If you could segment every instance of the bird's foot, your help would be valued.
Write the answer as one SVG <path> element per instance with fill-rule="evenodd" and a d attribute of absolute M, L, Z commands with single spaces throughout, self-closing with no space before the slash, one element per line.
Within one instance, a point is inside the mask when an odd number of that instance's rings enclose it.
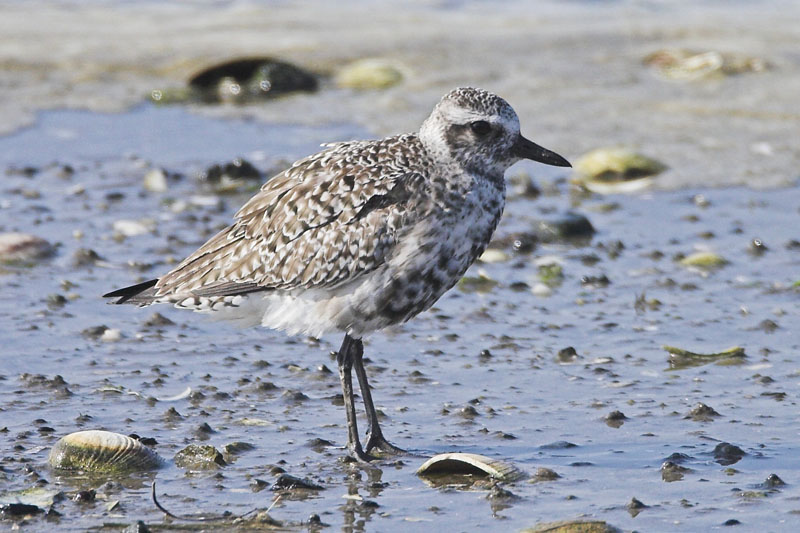
<path fill-rule="evenodd" d="M 395 446 L 390 443 L 380 434 L 370 434 L 367 440 L 365 449 L 367 454 L 377 451 L 383 455 L 408 455 L 407 451 Z"/>
<path fill-rule="evenodd" d="M 347 445 L 350 457 L 354 460 L 359 463 L 366 464 L 370 464 L 374 461 L 378 460 L 379 458 L 372 455 L 368 452 L 369 451 L 365 452 L 361 445 L 357 443 L 357 445 Z"/>

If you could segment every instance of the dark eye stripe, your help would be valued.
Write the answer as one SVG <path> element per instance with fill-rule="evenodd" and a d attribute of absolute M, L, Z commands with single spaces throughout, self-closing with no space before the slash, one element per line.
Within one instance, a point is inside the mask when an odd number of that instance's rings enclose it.
<path fill-rule="evenodd" d="M 470 123 L 470 128 L 476 135 L 483 136 L 488 134 L 492 130 L 491 125 L 486 121 L 481 120 L 475 121 Z"/>

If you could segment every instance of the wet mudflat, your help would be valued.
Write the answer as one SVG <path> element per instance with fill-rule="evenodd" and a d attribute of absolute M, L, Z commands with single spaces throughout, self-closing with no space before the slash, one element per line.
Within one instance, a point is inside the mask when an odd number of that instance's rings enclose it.
<path fill-rule="evenodd" d="M 533 200 L 510 185 L 510 199 L 492 250 L 435 308 L 408 324 L 369 337 L 365 348 L 376 401 L 389 439 L 416 454 L 364 468 L 342 461 L 345 433 L 339 386 L 332 355 L 340 338 L 292 338 L 264 329 L 241 330 L 165 306 L 141 309 L 105 305 L 98 295 L 113 288 L 160 275 L 228 221 L 249 192 L 220 194 L 195 174 L 219 161 L 163 144 L 165 157 L 102 154 L 56 159 L 48 152 L 5 163 L 2 197 L 3 231 L 25 231 L 56 245 L 52 258 L 3 266 L 0 317 L 4 340 L 0 369 L 0 448 L 3 504 L 13 501 L 21 490 L 38 489 L 41 508 L 58 512 L 25 519 L 25 531 L 113 529 L 139 521 L 172 528 L 150 499 L 150 482 L 155 479 L 160 503 L 175 514 L 225 517 L 259 509 L 288 528 L 421 531 L 447 524 L 466 531 L 481 528 L 517 530 L 543 522 L 581 517 L 603 520 L 625 530 L 715 529 L 738 522 L 748 527 L 769 523 L 772 531 L 791 530 L 798 517 L 797 480 L 798 287 L 800 190 L 698 189 L 603 196 L 575 194 L 560 171 L 520 165 L 511 170 L 512 181 L 534 171 L 543 194 Z M 101 429 L 155 439 L 153 447 L 169 464 L 155 473 L 108 478 L 65 474 L 47 467 L 48 451 L 61 436 L 84 429 Z M 472 452 L 511 462 L 529 476 L 515 482 L 437 485 L 414 474 L 427 456 L 449 451 Z M 568 211 L 587 217 L 597 232 L 589 237 L 544 243 L 533 235 L 542 222 L 563 219 Z M 241 151 L 262 172 L 313 149 L 304 136 L 285 130 L 277 152 Z M 118 117 L 134 135 L 140 125 L 165 129 L 184 119 L 179 112 L 144 108 Z M 222 453 L 223 463 L 176 466 L 173 457 L 190 444 L 211 445 Z M 686 265 L 697 251 L 713 252 L 726 261 L 711 267 Z M 144 176 L 163 166 L 166 189 L 149 191 Z M 318 131 L 321 138 L 360 134 L 357 125 Z M 245 125 L 203 118 L 202 132 Z M 296 489 L 281 473 L 308 480 L 323 489 Z M 257 135 L 280 134 L 280 126 L 249 125 Z M 43 116 L 46 125 L 75 119 L 69 113 Z M 44 142 L 51 127 L 20 133 Z M 80 121 L 89 125 L 106 117 L 87 113 Z M 733 346 L 744 349 L 717 356 L 709 355 Z M 663 345 L 678 347 L 679 361 Z"/>
<path fill-rule="evenodd" d="M 408 3 L 374 12 L 359 33 L 349 29 L 365 15 L 360 2 L 216 3 L 5 3 L 1 17 L 0 82 L 7 95 L 0 108 L 0 250 L 14 256 L 0 268 L 0 527 L 27 531 L 118 531 L 142 521 L 153 531 L 197 528 L 384 531 L 519 530 L 545 522 L 583 518 L 637 531 L 798 530 L 798 305 L 800 249 L 796 94 L 799 88 L 797 2 L 598 2 Z M 656 159 L 650 189 L 632 179 L 628 195 L 576 193 L 562 170 L 520 164 L 509 171 L 509 204 L 492 248 L 436 306 L 410 323 L 367 338 L 368 370 L 387 439 L 415 454 L 364 468 L 342 460 L 346 432 L 333 352 L 341 338 L 292 338 L 264 329 L 243 330 L 174 308 L 107 307 L 99 294 L 164 273 L 222 227 L 266 177 L 325 142 L 386 135 L 415 129 L 439 97 L 456 85 L 478 85 L 502 95 L 519 111 L 524 134 L 574 161 L 593 149 L 620 146 Z M 87 476 L 49 468 L 49 451 L 65 434 L 94 429 L 138 436 L 167 463 L 149 474 Z M 224 76 L 212 88 L 221 101 L 165 103 L 210 67 L 252 56 L 270 56 L 315 73 L 318 87 L 275 99 L 230 101 L 236 90 L 264 87 L 260 69 L 241 87 Z M 513 480 L 419 477 L 414 472 L 428 457 L 443 452 L 467 452 L 510 463 L 528 476 Z M 173 514 L 213 517 L 214 524 L 167 519 L 151 500 L 152 480 L 160 503 Z M 531 177 L 542 193 L 536 198 L 527 184 Z M 566 238 L 557 227 L 579 233 Z"/>

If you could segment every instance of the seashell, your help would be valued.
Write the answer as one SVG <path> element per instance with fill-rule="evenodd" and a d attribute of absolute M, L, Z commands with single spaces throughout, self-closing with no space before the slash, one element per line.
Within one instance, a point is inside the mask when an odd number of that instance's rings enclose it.
<path fill-rule="evenodd" d="M 525 474 L 512 464 L 478 454 L 454 452 L 450 453 L 438 454 L 424 462 L 419 468 L 416 473 L 421 476 L 438 475 L 477 475 L 487 476 L 505 482 L 515 481 L 524 478 Z"/>
<path fill-rule="evenodd" d="M 746 358 L 745 349 L 739 346 L 734 346 L 718 352 L 708 353 L 697 353 L 693 352 L 673 346 L 663 345 L 662 348 L 669 353 L 668 360 L 670 369 L 677 370 L 700 366 L 711 363 L 725 366 L 742 364 Z"/>
<path fill-rule="evenodd" d="M 693 267 L 699 269 L 705 269 L 707 270 L 721 268 L 730 262 L 723 257 L 710 251 L 700 251 L 689 255 L 680 260 L 680 264 L 687 267 Z"/>
<path fill-rule="evenodd" d="M 366 58 L 351 63 L 342 68 L 336 76 L 336 84 L 340 87 L 360 90 L 375 89 L 385 89 L 398 84 L 403 80 L 403 74 L 399 68 L 386 60 L 378 58 Z"/>
<path fill-rule="evenodd" d="M 159 455 L 136 440 L 127 436 L 111 432 L 98 430 L 88 430 L 69 434 L 61 438 L 52 448 L 48 460 L 51 467 L 59 469 L 82 471 L 89 473 L 103 473 L 120 474 L 157 469 L 163 465 L 164 461 Z"/>
<path fill-rule="evenodd" d="M 570 520 L 536 524 L 533 528 L 524 529 L 521 533 L 620 533 L 621 530 L 601 520 L 581 520 Z"/>
<path fill-rule="evenodd" d="M 7 233 L 0 233 L 0 264 L 6 264 L 24 266 L 29 266 L 43 259 L 50 257 L 55 254 L 55 247 L 47 241 L 39 237 L 33 235 L 13 232 Z"/>
<path fill-rule="evenodd" d="M 584 155 L 575 162 L 575 175 L 571 181 L 575 184 L 597 194 L 617 194 L 637 192 L 651 186 L 653 182 L 652 177 L 666 170 L 667 166 L 660 162 L 648 157 L 625 148 L 599 148 Z"/>

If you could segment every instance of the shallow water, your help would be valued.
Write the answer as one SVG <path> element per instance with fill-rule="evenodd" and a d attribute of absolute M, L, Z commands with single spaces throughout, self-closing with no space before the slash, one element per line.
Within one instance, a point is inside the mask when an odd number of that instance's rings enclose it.
<path fill-rule="evenodd" d="M 420 455 L 366 470 L 340 462 L 345 432 L 337 378 L 319 367 L 336 368 L 330 355 L 341 339 L 299 340 L 266 330 L 240 330 L 171 308 L 157 309 L 176 324 L 151 327 L 143 325 L 155 310 L 104 306 L 99 293 L 162 273 L 228 220 L 244 196 L 211 196 L 189 173 L 161 194 L 144 192 L 140 180 L 151 164 L 133 156 L 113 157 L 101 143 L 95 153 L 58 161 L 73 165 L 75 174 L 64 178 L 58 165 L 42 165 L 34 176 L 6 175 L 3 190 L 3 230 L 26 230 L 60 243 L 57 257 L 30 268 L 5 269 L 0 315 L 5 344 L 0 364 L 0 419 L 4 491 L 29 488 L 39 476 L 67 494 L 88 486 L 121 505 L 108 512 L 104 504 L 57 503 L 60 530 L 76 531 L 106 523 L 161 522 L 162 516 L 149 501 L 149 475 L 114 486 L 58 474 L 45 466 L 48 449 L 61 436 L 80 429 L 98 428 L 156 438 L 158 452 L 167 458 L 198 438 L 198 427 L 207 423 L 214 431 L 205 442 L 219 447 L 240 440 L 256 446 L 217 472 L 190 473 L 173 466 L 157 473 L 160 502 L 175 513 L 243 512 L 271 505 L 274 492 L 249 490 L 253 477 L 273 483 L 272 464 L 327 487 L 305 499 L 283 498 L 270 515 L 294 525 L 317 513 L 325 524 L 357 530 L 426 530 L 444 522 L 466 531 L 481 528 L 519 529 L 544 521 L 586 516 L 603 519 L 623 529 L 655 530 L 713 529 L 733 518 L 748 526 L 769 523 L 771 531 L 791 530 L 797 513 L 798 342 L 797 275 L 797 187 L 773 190 L 713 189 L 583 198 L 568 195 L 559 170 L 520 165 L 510 172 L 536 171 L 549 194 L 536 200 L 511 199 L 497 237 L 531 228 L 536 220 L 570 208 L 587 215 L 599 232 L 587 246 L 540 245 L 532 255 L 518 255 L 506 262 L 474 265 L 468 276 L 483 272 L 500 283 L 486 294 L 452 290 L 435 308 L 406 325 L 369 337 L 366 349 L 377 404 L 388 417 L 382 422 L 391 441 Z M 506 459 L 531 474 L 544 465 L 563 476 L 556 481 L 505 485 L 518 499 L 488 499 L 489 490 L 432 489 L 413 473 L 427 455 L 456 449 Z M 114 118 L 138 138 L 136 123 L 164 131 L 179 121 L 200 121 L 175 146 L 160 144 L 164 160 L 189 170 L 180 149 L 209 131 L 242 128 L 251 136 L 270 138 L 275 126 L 198 119 L 174 110 L 144 109 Z M 740 366 L 705 365 L 671 372 L 662 344 L 709 352 L 740 344 L 748 356 Z M 538 283 L 534 260 L 549 255 L 562 259 L 565 277 L 549 298 L 512 288 L 514 282 Z M 2 147 L 46 141 L 49 124 L 103 122 L 108 116 L 55 113 L 42 118 L 41 127 L 1 140 Z M 691 271 L 672 258 L 702 247 L 716 250 L 731 264 L 711 274 Z M 115 241 L 112 224 L 122 218 L 153 219 L 155 232 Z M 688 455 L 683 466 L 693 469 L 680 482 L 663 482 L 659 467 L 674 452 Z M 712 451 L 722 440 L 740 446 L 748 455 L 729 468 L 716 463 Z M 121 341 L 88 340 L 81 332 L 99 324 L 122 331 Z M 104 258 L 99 266 L 73 266 L 73 256 L 80 247 L 92 248 Z M 700 401 L 723 415 L 709 423 L 684 417 Z M 290 129 L 280 150 L 292 157 L 311 147 Z M 755 488 L 773 472 L 789 484 L 773 492 Z M 557 351 L 572 345 L 580 357 L 568 365 L 556 360 Z M 657 309 L 635 310 L 635 299 L 643 294 L 662 303 Z M 603 417 L 616 409 L 628 416 L 620 428 L 607 426 Z M 158 161 L 158 151 L 142 141 L 128 148 Z M 634 496 L 649 506 L 633 518 L 625 507 Z M 581 277 L 606 274 L 608 286 L 582 285 Z M 753 237 L 769 248 L 761 257 L 746 252 Z M 68 296 L 63 308 L 47 304 L 51 293 Z M 169 400 L 189 387 L 205 397 Z M 34 519 L 25 530 L 47 530 L 52 524 Z M 8 168 L 49 160 L 28 155 Z M 262 154 L 258 165 L 268 169 L 275 154 Z M 62 375 L 71 395 L 51 382 Z M 472 404 L 479 416 L 463 416 L 461 409 Z M 76 144 L 93 129 L 77 127 Z M 319 437 L 334 446 L 309 447 Z M 199 169 L 206 158 L 187 155 Z M 775 321 L 777 330 L 761 326 L 763 320 Z M 178 210 L 175 202 L 196 198 Z M 112 124 L 106 137 L 117 138 Z"/>
<path fill-rule="evenodd" d="M 547 146 L 568 147 L 571 156 L 608 144 L 631 146 L 667 163 L 672 169 L 659 183 L 662 188 L 740 184 L 762 187 L 790 185 L 797 179 L 800 158 L 795 141 L 799 119 L 796 94 L 800 94 L 800 58 L 798 54 L 800 3 L 790 0 L 750 2 L 623 0 L 611 2 L 511 1 L 497 2 L 420 0 L 413 2 L 382 3 L 382 9 L 367 9 L 363 1 L 254 2 L 238 0 L 206 2 L 4 2 L 0 26 L 0 81 L 5 97 L 0 100 L 0 131 L 10 131 L 34 122 L 38 110 L 63 108 L 116 112 L 140 104 L 152 90 L 183 86 L 190 75 L 221 61 L 250 56 L 275 56 L 329 76 L 351 61 L 367 57 L 382 57 L 404 72 L 404 83 L 380 92 L 337 89 L 329 77 L 322 79 L 322 91 L 277 99 L 264 105 L 197 107 L 192 112 L 229 117 L 242 117 L 273 123 L 326 126 L 332 123 L 354 123 L 378 136 L 416 129 L 440 96 L 457 85 L 482 86 L 506 97 L 523 118 L 523 133 Z M 754 56 L 771 65 L 764 72 L 686 82 L 667 81 L 642 63 L 646 55 L 665 48 L 684 48 Z"/>
<path fill-rule="evenodd" d="M 798 523 L 798 306 L 800 247 L 796 97 L 798 82 L 796 3 L 571 2 L 538 4 L 535 13 L 520 3 L 420 3 L 373 14 L 374 26 L 349 37 L 338 22 L 360 8 L 357 1 L 336 12 L 315 4 L 319 18 L 280 2 L 267 8 L 240 2 L 160 6 L 135 3 L 79 6 L 4 4 L 0 52 L 15 107 L 0 102 L 0 115 L 9 131 L 34 118 L 35 124 L 0 139 L 0 231 L 30 232 L 59 245 L 56 256 L 33 266 L 0 268 L 0 503 L 9 491 L 33 487 L 39 478 L 71 497 L 78 489 L 97 488 L 97 503 L 59 502 L 57 523 L 32 518 L 24 531 L 80 531 L 110 523 L 165 522 L 149 497 L 150 474 L 111 484 L 54 473 L 46 465 L 47 452 L 59 437 L 80 429 L 98 428 L 156 438 L 156 450 L 168 459 L 190 442 L 254 444 L 219 471 L 194 473 L 172 466 L 157 473 L 159 501 L 176 514 L 242 512 L 270 507 L 277 492 L 250 490 L 254 478 L 274 483 L 273 465 L 324 485 L 323 492 L 281 497 L 269 514 L 295 528 L 315 513 L 332 528 L 360 531 L 517 530 L 542 522 L 580 517 L 600 518 L 624 530 L 657 531 L 715 530 L 736 519 L 748 530 L 795 531 Z M 443 91 L 466 82 L 498 90 L 519 110 L 525 134 L 570 158 L 605 144 L 630 144 L 670 165 L 653 191 L 629 196 L 570 195 L 562 169 L 520 164 L 508 174 L 531 173 L 546 192 L 539 199 L 511 198 L 497 240 L 571 209 L 588 216 L 598 232 L 589 243 L 542 245 L 505 262 L 474 265 L 467 276 L 484 274 L 500 283 L 487 292 L 451 291 L 430 311 L 401 327 L 371 335 L 365 347 L 374 395 L 388 439 L 417 454 L 369 470 L 339 461 L 346 435 L 337 379 L 331 354 L 341 338 L 301 339 L 262 329 L 241 330 L 172 308 L 105 306 L 100 293 L 160 275 L 226 223 L 249 194 L 217 196 L 195 177 L 210 164 L 243 156 L 268 173 L 328 142 L 414 129 Z M 388 55 L 411 67 L 403 85 L 383 92 L 351 92 L 325 86 L 321 93 L 285 98 L 257 107 L 173 108 L 142 105 L 140 96 L 159 84 L 175 83 L 210 60 L 259 51 L 273 53 L 325 70 L 364 55 Z M 562 476 L 556 481 L 502 485 L 519 498 L 496 498 L 489 489 L 432 488 L 413 473 L 426 457 L 444 451 L 468 451 L 508 460 L 530 474 L 545 466 Z M 778 69 L 696 84 L 666 83 L 640 65 L 642 55 L 666 45 L 731 49 L 769 58 Z M 714 353 L 735 344 L 745 348 L 744 363 L 670 369 L 664 345 Z M 676 259 L 701 249 L 715 250 L 730 263 L 709 273 L 684 267 Z M 536 263 L 548 255 L 563 263 L 564 280 L 541 297 Z M 142 177 L 155 166 L 179 173 L 163 194 L 144 191 Z M 721 441 L 737 445 L 748 454 L 729 467 L 717 463 L 712 451 Z M 674 453 L 686 454 L 681 481 L 662 481 L 661 464 Z M 152 229 L 138 236 L 115 238 L 113 223 L 133 219 Z M 100 324 L 121 331 L 118 341 L 99 341 L 81 333 Z M 700 401 L 723 415 L 704 423 L 685 416 Z M 97 264 L 76 264 L 76 254 L 85 247 L 102 256 Z M 446 15 L 459 23 L 447 40 L 436 17 Z M 618 409 L 628 418 L 617 429 L 606 424 L 605 416 Z M 788 484 L 774 490 L 759 487 L 772 472 Z M 155 310 L 172 320 L 173 325 L 146 326 Z M 626 507 L 634 497 L 649 506 L 634 517 Z M 579 358 L 566 364 L 556 354 L 571 345 Z M 748 252 L 754 238 L 768 247 L 761 255 Z M 604 275 L 611 283 L 582 283 L 582 278 Z M 203 395 L 176 399 L 188 388 Z"/>

